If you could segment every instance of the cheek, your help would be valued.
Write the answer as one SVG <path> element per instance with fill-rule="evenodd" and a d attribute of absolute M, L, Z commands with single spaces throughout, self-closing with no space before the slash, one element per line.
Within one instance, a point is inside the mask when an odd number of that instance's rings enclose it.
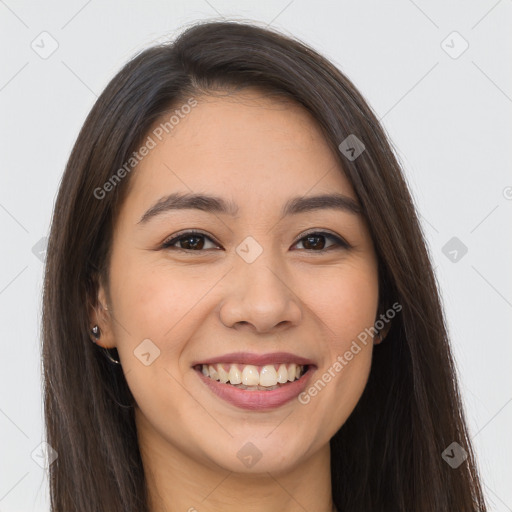
<path fill-rule="evenodd" d="M 198 305 L 207 292 L 213 287 L 216 281 L 213 275 L 208 275 L 183 267 L 172 269 L 166 264 L 153 265 L 125 262 L 118 272 L 120 286 L 118 287 L 116 297 L 112 299 L 117 303 L 117 313 L 126 325 L 126 330 L 117 328 L 116 337 L 120 345 L 129 344 L 132 350 L 144 339 L 150 338 L 161 349 L 161 356 L 176 364 L 176 355 L 182 350 L 183 345 L 191 334 L 194 321 L 199 321 L 196 317 L 200 309 Z M 131 333 L 128 337 L 126 331 Z"/>
<path fill-rule="evenodd" d="M 334 271 L 330 270 L 328 276 L 319 274 L 310 277 L 311 281 L 304 289 L 309 289 L 308 304 L 314 305 L 313 312 L 320 320 L 326 340 L 324 344 L 325 350 L 322 367 L 318 372 L 308 391 L 313 407 L 318 414 L 331 416 L 333 421 L 329 428 L 340 425 L 348 418 L 358 401 L 365 387 L 371 366 L 373 343 L 370 330 L 376 319 L 378 304 L 378 276 L 374 262 L 370 260 L 353 265 L 347 265 Z"/>
<path fill-rule="evenodd" d="M 169 431 L 174 431 L 171 427 L 190 404 L 183 402 L 182 372 L 184 368 L 180 367 L 181 355 L 201 321 L 199 317 L 201 309 L 198 305 L 204 295 L 216 282 L 215 276 L 200 277 L 198 272 L 184 267 L 171 269 L 169 264 L 149 264 L 143 261 L 125 259 L 116 266 L 112 264 L 111 281 L 114 292 L 112 299 L 116 306 L 115 336 L 126 379 L 134 398 L 148 418 L 164 417 L 161 404 L 168 403 L 173 422 L 169 416 L 167 423 Z M 144 358 L 144 353 L 149 353 L 149 357 Z"/>
<path fill-rule="evenodd" d="M 308 290 L 306 302 L 313 312 L 321 322 L 326 334 L 330 340 L 329 346 L 338 353 L 345 352 L 356 337 L 366 329 L 374 325 L 377 313 L 378 301 L 378 275 L 373 260 L 369 260 L 345 265 L 339 268 L 331 269 L 326 272 L 310 273 L 308 279 L 304 284 L 304 289 Z"/>

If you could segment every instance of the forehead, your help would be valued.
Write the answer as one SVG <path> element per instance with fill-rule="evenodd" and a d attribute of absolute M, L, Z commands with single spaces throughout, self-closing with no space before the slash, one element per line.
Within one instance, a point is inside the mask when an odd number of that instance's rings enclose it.
<path fill-rule="evenodd" d="M 288 197 L 293 196 L 336 191 L 354 198 L 352 187 L 342 172 L 340 163 L 311 114 L 305 109 L 292 101 L 270 97 L 256 89 L 236 93 L 194 97 L 198 104 L 193 108 L 180 110 L 179 104 L 156 122 L 147 134 L 154 141 L 154 146 L 138 165 L 132 176 L 128 201 L 146 205 L 159 197 L 172 192 L 208 192 L 236 202 L 242 212 L 247 208 L 279 207 Z M 177 109 L 181 115 L 174 115 L 172 124 L 168 122 Z"/>

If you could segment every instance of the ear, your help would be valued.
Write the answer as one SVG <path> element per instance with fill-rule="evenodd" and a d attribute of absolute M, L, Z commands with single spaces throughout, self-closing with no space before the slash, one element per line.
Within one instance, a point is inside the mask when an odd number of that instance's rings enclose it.
<path fill-rule="evenodd" d="M 92 297 L 89 307 L 88 315 L 89 319 L 89 333 L 96 324 L 100 330 L 100 336 L 97 340 L 91 333 L 90 335 L 91 339 L 97 344 L 105 348 L 115 348 L 116 346 L 112 326 L 112 322 L 113 318 L 111 309 L 107 301 L 107 296 L 105 288 L 101 282 L 96 281 L 96 286 L 92 286 L 96 291 L 96 295 Z"/>
<path fill-rule="evenodd" d="M 390 329 L 391 329 L 391 324 L 393 323 L 390 319 L 379 333 L 380 335 L 380 340 L 383 341 L 384 339 L 388 334 Z"/>
<path fill-rule="evenodd" d="M 379 331 L 379 335 L 374 337 L 374 345 L 376 345 L 382 343 L 388 334 L 392 324 L 392 320 L 388 320 L 385 324 L 384 328 L 383 329 Z"/>

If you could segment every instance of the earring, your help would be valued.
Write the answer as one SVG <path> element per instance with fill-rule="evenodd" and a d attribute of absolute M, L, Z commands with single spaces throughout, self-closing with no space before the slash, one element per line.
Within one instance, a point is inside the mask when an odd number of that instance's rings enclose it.
<path fill-rule="evenodd" d="M 94 341 L 99 339 L 101 335 L 100 330 L 98 325 L 94 325 L 91 330 L 91 332 L 95 339 L 93 342 L 96 343 L 96 341 Z"/>
<path fill-rule="evenodd" d="M 107 349 L 104 348 L 105 353 L 108 359 L 112 362 L 116 364 L 121 365 L 120 361 L 113 358 Z"/>
<path fill-rule="evenodd" d="M 91 332 L 95 339 L 94 341 L 92 342 L 96 344 L 96 340 L 97 340 L 101 337 L 101 333 L 100 329 L 98 325 L 94 325 L 91 330 Z M 120 361 L 113 358 L 108 350 L 110 350 L 103 347 L 102 347 L 106 356 L 111 362 L 117 364 L 121 365 Z"/>

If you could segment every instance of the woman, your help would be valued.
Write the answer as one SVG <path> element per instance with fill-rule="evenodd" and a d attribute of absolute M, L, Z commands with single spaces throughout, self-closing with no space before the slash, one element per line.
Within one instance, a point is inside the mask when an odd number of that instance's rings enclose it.
<path fill-rule="evenodd" d="M 47 441 L 59 455 L 49 468 L 52 511 L 232 511 L 382 511 L 425 512 L 486 510 L 465 421 L 437 287 L 417 217 L 399 165 L 379 122 L 354 85 L 327 60 L 297 40 L 246 23 L 212 22 L 193 25 L 173 42 L 142 51 L 117 74 L 97 101 L 80 132 L 63 177 L 56 204 L 48 250 L 44 292 L 43 345 Z"/>

